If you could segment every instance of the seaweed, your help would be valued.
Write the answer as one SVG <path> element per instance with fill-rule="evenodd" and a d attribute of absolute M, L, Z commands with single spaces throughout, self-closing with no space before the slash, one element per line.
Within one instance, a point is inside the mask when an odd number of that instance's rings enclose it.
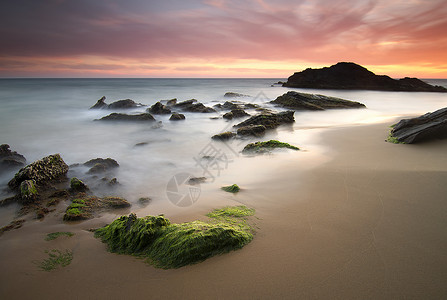
<path fill-rule="evenodd" d="M 103 242 L 108 244 L 109 251 L 117 253 L 133 255 L 144 258 L 149 263 L 156 267 L 165 269 L 178 268 L 191 264 L 195 264 L 213 256 L 241 248 L 250 242 L 253 238 L 253 231 L 250 225 L 246 222 L 245 218 L 254 214 L 254 209 L 250 209 L 244 206 L 237 206 L 215 210 L 208 214 L 210 221 L 196 221 L 178 224 L 172 224 L 163 216 L 149 216 L 142 218 L 137 218 L 135 214 L 121 217 L 109 225 L 95 231 L 95 237 L 100 238 Z"/>
<path fill-rule="evenodd" d="M 301 150 L 297 147 L 284 142 L 282 142 L 275 140 L 268 140 L 270 141 L 260 142 L 251 143 L 247 145 L 246 145 L 242 151 L 242 153 L 267 153 L 274 149 L 279 148 L 285 148 L 295 150 Z"/>

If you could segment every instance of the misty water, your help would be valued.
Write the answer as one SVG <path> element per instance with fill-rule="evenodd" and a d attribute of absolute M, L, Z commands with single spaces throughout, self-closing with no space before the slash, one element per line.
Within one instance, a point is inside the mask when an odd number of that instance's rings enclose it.
<path fill-rule="evenodd" d="M 97 195 L 116 195 L 124 197 L 137 206 L 137 200 L 142 197 L 149 197 L 153 200 L 146 210 L 160 212 L 179 209 L 168 200 L 166 189 L 173 176 L 183 173 L 207 177 L 207 182 L 200 185 L 201 193 L 211 192 L 221 196 L 219 186 L 236 183 L 248 189 L 261 179 L 268 178 L 270 170 L 284 162 L 292 162 L 295 168 L 313 167 L 331 158 L 320 137 L 322 132 L 335 127 L 384 122 L 393 122 L 397 117 L 418 115 L 447 106 L 447 94 L 431 93 L 293 89 L 308 93 L 317 93 L 361 102 L 367 105 L 367 109 L 296 112 L 294 125 L 283 126 L 267 134 L 260 140 L 277 139 L 300 147 L 303 151 L 279 151 L 272 155 L 253 157 L 244 156 L 240 152 L 247 143 L 259 140 L 254 138 L 224 143 L 210 140 L 212 135 L 228 130 L 242 119 L 230 121 L 210 118 L 220 116 L 225 112 L 211 113 L 185 113 L 186 120 L 177 122 L 169 121 L 170 115 L 154 115 L 158 122 L 105 122 L 93 121 L 113 112 L 109 110 L 88 110 L 98 99 L 105 95 L 107 103 L 129 98 L 146 106 L 135 109 L 115 112 L 135 113 L 145 111 L 147 107 L 160 100 L 176 98 L 180 101 L 194 98 L 208 106 L 234 99 L 224 98 L 224 93 L 231 91 L 251 96 L 235 99 L 278 110 L 268 102 L 291 89 L 272 84 L 282 79 L 0 79 L 0 144 L 8 143 L 12 150 L 24 155 L 28 164 L 49 154 L 60 153 L 67 165 L 80 164 L 97 157 L 116 159 L 121 166 L 111 174 L 105 174 L 109 179 L 115 177 L 121 184 L 113 188 L 101 184 L 101 178 L 94 178 L 86 173 L 88 168 L 81 166 L 70 168 L 69 177 L 76 176 L 95 186 Z M 217 150 L 223 159 L 213 169 L 203 169 L 202 155 L 215 155 Z M 7 196 L 5 189 L 14 172 L 2 174 L 0 179 L 1 197 Z M 430 83 L 447 87 L 447 80 L 425 80 Z M 257 112 L 248 110 L 251 115 Z"/>

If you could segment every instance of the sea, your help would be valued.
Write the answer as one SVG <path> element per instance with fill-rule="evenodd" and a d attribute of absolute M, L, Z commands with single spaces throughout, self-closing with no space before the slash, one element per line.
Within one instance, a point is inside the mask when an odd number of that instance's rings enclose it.
<path fill-rule="evenodd" d="M 28 164 L 51 154 L 59 153 L 70 168 L 68 177 L 77 177 L 91 185 L 99 196 L 113 195 L 125 197 L 138 208 L 140 198 L 151 198 L 148 208 L 141 207 L 142 213 L 185 209 L 200 201 L 200 194 L 206 194 L 207 190 L 221 193 L 220 187 L 236 183 L 250 190 L 260 178 L 268 178 L 271 168 L 292 160 L 298 168 L 310 168 L 330 160 L 330 153 L 321 137 L 324 132 L 335 128 L 387 122 L 391 125 L 399 118 L 424 114 L 447 106 L 447 94 L 442 93 L 296 89 L 287 88 L 275 83 L 285 78 L 265 79 L 0 79 L 0 144 L 9 144 L 11 149 L 25 156 Z M 179 101 L 195 99 L 209 107 L 230 100 L 238 100 L 274 110 L 282 110 L 268 103 L 289 90 L 333 96 L 364 103 L 368 108 L 359 109 L 295 112 L 295 123 L 290 126 L 282 126 L 261 138 L 238 139 L 225 143 L 211 140 L 211 136 L 231 129 L 242 120 L 229 121 L 222 118 L 224 111 L 213 113 L 185 113 L 186 121 L 169 121 L 170 115 L 154 115 L 156 122 L 111 122 L 95 121 L 113 111 L 88 109 L 102 96 L 106 96 L 106 102 L 110 103 L 122 99 L 131 99 L 144 105 L 135 109 L 112 112 L 135 113 L 143 112 L 157 101 L 175 98 Z M 240 153 L 244 146 L 252 141 L 275 139 L 300 147 L 302 151 L 285 150 L 258 157 L 247 156 Z M 87 173 L 89 169 L 82 164 L 93 158 L 113 158 L 121 165 L 111 173 L 98 176 Z M 11 196 L 6 185 L 17 170 L 2 173 L 0 180 L 0 197 Z M 194 187 L 185 182 L 192 177 L 206 177 L 206 181 Z M 447 79 L 425 79 L 428 83 L 447 87 Z M 247 95 L 239 98 L 224 98 L 225 92 L 234 92 Z M 113 177 L 120 183 L 114 186 L 107 184 Z M 251 115 L 256 114 L 256 110 L 247 110 Z M 384 141 L 389 132 L 384 132 Z"/>

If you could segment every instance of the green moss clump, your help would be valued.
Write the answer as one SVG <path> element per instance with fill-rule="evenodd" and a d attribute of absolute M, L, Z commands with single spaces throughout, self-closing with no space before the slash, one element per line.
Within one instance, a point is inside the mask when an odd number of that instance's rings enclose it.
<path fill-rule="evenodd" d="M 246 145 L 242 151 L 242 153 L 264 153 L 269 152 L 274 149 L 277 148 L 285 148 L 295 150 L 300 150 L 298 147 L 282 142 L 275 140 L 268 140 L 270 141 L 260 142 L 251 143 L 247 145 Z"/>
<path fill-rule="evenodd" d="M 71 251 L 67 250 L 64 252 L 61 251 L 56 249 L 54 249 L 50 251 L 45 251 L 48 255 L 49 257 L 41 262 L 35 262 L 40 269 L 44 271 L 48 271 L 48 272 L 55 269 L 59 267 L 64 267 L 68 266 L 71 262 L 73 258 L 73 254 Z"/>
<path fill-rule="evenodd" d="M 399 138 L 394 137 L 392 133 L 392 131 L 391 129 L 388 137 L 386 141 L 391 143 L 398 144 L 407 144 L 404 142 L 402 142 L 397 139 Z"/>
<path fill-rule="evenodd" d="M 240 191 L 240 187 L 236 184 L 232 184 L 234 185 L 221 187 L 221 189 L 227 192 L 234 193 L 236 193 Z"/>
<path fill-rule="evenodd" d="M 161 216 L 156 217 L 150 216 L 143 218 L 137 218 L 135 214 L 121 217 L 109 225 L 95 231 L 95 237 L 101 238 L 103 242 L 107 243 L 110 251 L 125 254 L 130 254 L 146 258 L 148 262 L 157 267 L 165 269 L 176 268 L 202 261 L 215 255 L 224 253 L 241 248 L 253 239 L 252 230 L 243 217 L 254 214 L 254 210 L 241 206 L 237 208 L 226 207 L 220 211 L 213 211 L 210 215 L 213 219 L 208 222 L 196 221 L 179 224 L 171 224 L 168 219 Z"/>
<path fill-rule="evenodd" d="M 70 232 L 55 232 L 47 234 L 45 240 L 48 241 L 54 240 L 61 236 L 65 236 L 70 237 L 74 235 L 74 233 Z"/>

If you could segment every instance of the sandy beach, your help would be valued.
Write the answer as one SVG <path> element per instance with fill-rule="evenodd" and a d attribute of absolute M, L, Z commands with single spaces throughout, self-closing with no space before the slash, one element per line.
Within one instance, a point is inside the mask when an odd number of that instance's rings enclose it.
<path fill-rule="evenodd" d="M 43 221 L 29 220 L 22 229 L 6 232 L 0 239 L 0 254 L 2 270 L 0 277 L 0 298 L 5 299 L 194 299 L 440 299 L 447 295 L 447 217 L 447 140 L 414 145 L 385 143 L 390 123 L 382 124 L 331 128 L 321 135 L 321 144 L 327 147 L 329 160 L 317 167 L 302 170 L 297 162 L 287 162 L 272 169 L 270 178 L 259 180 L 237 195 L 237 201 L 256 209 L 255 223 L 257 230 L 254 240 L 243 249 L 209 259 L 199 264 L 168 270 L 157 269 L 133 257 L 106 252 L 106 246 L 85 229 L 103 225 L 104 219 L 95 219 L 69 226 L 60 222 L 61 214 L 51 214 Z M 72 249 L 74 257 L 71 265 L 51 272 L 39 271 L 33 261 L 45 259 L 44 249 Z M 200 206 L 196 211 L 167 217 L 176 222 L 203 219 L 208 209 Z M 49 242 L 44 240 L 46 233 L 55 231 L 73 231 L 75 236 Z M 217 204 L 236 205 L 231 197 L 226 200 L 220 200 Z"/>

